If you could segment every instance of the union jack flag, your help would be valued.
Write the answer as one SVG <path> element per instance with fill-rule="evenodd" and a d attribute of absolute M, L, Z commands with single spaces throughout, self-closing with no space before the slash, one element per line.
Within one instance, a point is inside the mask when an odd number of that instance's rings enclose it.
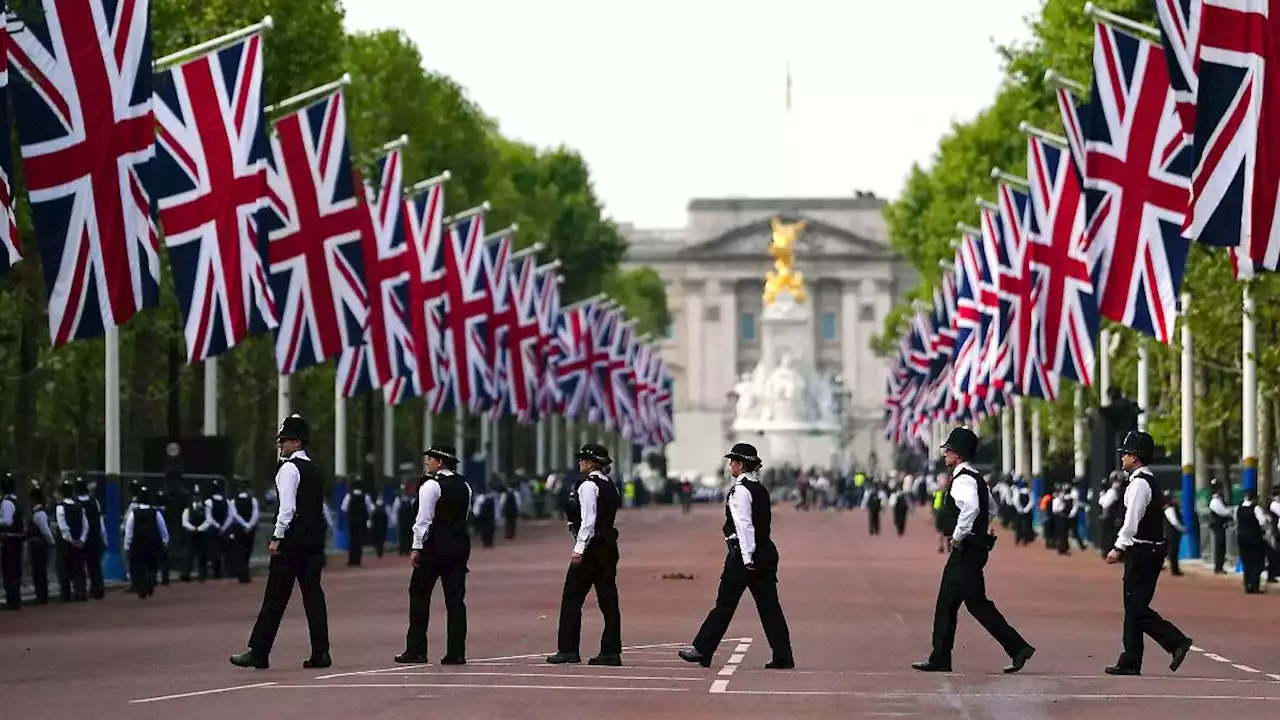
<path fill-rule="evenodd" d="M 540 371 L 537 381 L 537 401 L 539 413 L 542 417 L 548 417 L 554 413 L 564 411 L 564 397 L 561 389 L 559 364 L 564 352 L 558 332 L 561 316 L 559 287 L 561 279 L 552 266 L 538 275 L 536 282 L 536 310 L 540 331 L 536 354 L 540 362 Z"/>
<path fill-rule="evenodd" d="M 973 233 L 965 232 L 957 247 L 954 265 L 956 278 L 956 313 L 953 320 L 956 335 L 953 368 L 953 376 L 956 381 L 952 387 L 952 394 L 957 403 L 955 413 L 963 413 L 971 406 L 971 396 L 975 394 L 975 382 L 980 370 L 982 343 L 985 332 L 987 317 L 982 305 L 982 286 L 987 282 L 985 256 L 981 249 L 981 240 Z M 903 391 L 902 383 L 897 383 L 898 394 Z"/>
<path fill-rule="evenodd" d="M 1091 387 L 1095 356 L 1094 341 L 1099 329 L 1099 320 L 1084 235 L 1084 207 L 1079 178 L 1073 168 L 1067 151 L 1049 144 L 1036 136 L 1028 139 L 1028 175 L 1031 204 L 1031 231 L 1028 236 L 1031 267 L 1035 277 L 1035 304 L 1039 321 L 1035 339 L 1040 367 L 1049 375 L 1039 380 L 1051 383 L 1056 393 L 1057 378 L 1062 376 Z"/>
<path fill-rule="evenodd" d="M 446 301 L 445 265 L 443 235 L 444 183 L 448 178 L 447 173 L 417 186 L 414 193 L 404 201 L 405 228 L 418 271 L 418 276 L 410 286 L 410 320 L 417 367 L 417 392 L 428 399 L 432 407 L 442 398 L 442 394 L 432 392 L 447 372 L 441 340 L 443 336 L 443 306 Z"/>
<path fill-rule="evenodd" d="M 44 0 L 40 17 L 11 22 L 8 60 L 19 73 L 13 96 L 25 173 L 46 283 L 50 332 L 54 346 L 103 335 L 106 330 L 127 323 L 137 312 L 158 304 L 159 238 L 151 212 L 152 162 L 155 155 L 155 122 L 152 109 L 152 59 L 148 0 L 120 3 L 103 0 Z"/>
<path fill-rule="evenodd" d="M 1002 238 L 1005 228 L 999 209 L 995 207 L 983 206 L 980 211 L 981 222 L 977 250 L 981 252 L 982 281 L 978 283 L 978 305 L 983 315 L 980 357 L 972 382 L 971 403 L 985 403 L 994 400 L 1003 388 L 1003 377 L 999 374 L 1002 369 L 1000 354 L 1002 347 L 1002 331 L 1005 324 L 1000 292 L 1002 276 L 1000 269 L 1009 262 L 1007 254 L 1003 256 L 1006 246 Z"/>
<path fill-rule="evenodd" d="M 520 258 L 518 272 L 512 278 L 511 298 L 516 311 L 516 322 L 507 333 L 505 350 L 508 378 L 507 411 L 523 423 L 532 423 L 539 417 L 537 395 L 542 372 L 542 364 L 538 349 L 543 333 L 542 325 L 538 314 L 539 272 L 536 262 L 536 256 L 531 252 Z"/>
<path fill-rule="evenodd" d="M 655 409 L 653 405 L 656 383 L 652 373 L 657 369 L 659 356 L 656 348 L 645 342 L 636 342 L 633 364 L 634 390 L 637 418 L 636 439 L 640 444 L 651 445 L 658 445 Z"/>
<path fill-rule="evenodd" d="M 484 410 L 493 396 L 492 365 L 487 346 L 487 328 L 492 308 L 485 267 L 484 230 L 485 218 L 482 212 L 458 220 L 449 227 L 444 243 L 445 279 L 447 290 L 442 311 L 443 332 L 442 343 L 448 368 L 448 396 L 441 408 L 467 408 L 474 411 Z"/>
<path fill-rule="evenodd" d="M 370 304 L 365 284 L 362 239 L 369 227 L 369 215 L 357 191 L 359 183 L 349 157 L 343 96 L 340 90 L 278 121 L 271 137 L 272 154 L 268 174 L 268 205 L 260 214 L 259 232 L 267 234 L 271 285 L 280 319 L 275 346 L 277 369 L 286 376 L 339 355 L 344 348 L 362 345 Z"/>
<path fill-rule="evenodd" d="M 0 96 L 0 126 L 5 134 L 0 139 L 0 278 L 7 276 L 9 271 L 21 258 L 19 239 L 14 212 L 11 178 L 12 174 L 12 158 L 8 134 L 9 127 L 8 104 Z M 8 62 L 10 41 L 7 27 L 0 27 L 0 93 L 7 92 L 8 82 Z"/>
<path fill-rule="evenodd" d="M 612 402 L 611 414 L 620 433 L 630 439 L 636 439 L 639 425 L 639 413 L 635 397 L 633 366 L 636 346 L 634 331 L 635 320 L 624 320 L 619 310 L 619 318 L 615 321 L 610 342 L 608 368 L 610 391 Z"/>
<path fill-rule="evenodd" d="M 1055 93 L 1073 166 L 1080 181 L 1083 182 L 1086 163 L 1085 138 L 1084 127 L 1082 119 L 1090 116 L 1090 109 L 1088 105 L 1079 103 L 1069 90 L 1060 87 Z"/>
<path fill-rule="evenodd" d="M 489 353 L 490 372 L 492 380 L 491 393 L 488 402 L 491 416 L 498 418 L 510 407 L 510 379 L 511 357 L 507 346 L 512 329 L 516 322 L 516 305 L 513 295 L 512 263 L 514 248 L 514 226 L 485 237 L 484 254 L 485 270 L 490 301 L 490 311 L 487 323 L 486 347 Z"/>
<path fill-rule="evenodd" d="M 1198 82 L 1196 66 L 1199 43 L 1201 0 L 1155 0 L 1164 54 L 1176 103 L 1176 107 L 1186 139 L 1190 142 L 1194 134 L 1196 101 Z"/>
<path fill-rule="evenodd" d="M 1001 182 L 998 187 L 1001 228 L 996 238 L 1001 244 L 1000 255 L 1002 260 L 998 265 L 1001 314 L 1000 345 L 992 381 L 995 391 L 1008 391 L 1045 397 L 1043 388 L 1029 388 L 1022 382 L 1029 369 L 1037 360 L 1031 341 L 1034 324 L 1032 298 L 1033 281 L 1027 240 L 1030 205 L 1030 199 L 1027 194 Z"/>
<path fill-rule="evenodd" d="M 1190 186 L 1191 151 L 1176 112 L 1168 69 L 1158 46 L 1100 23 L 1095 28 L 1094 71 L 1090 116 L 1085 126 L 1087 203 L 1090 226 L 1089 250 L 1101 315 L 1167 343 L 1171 341 L 1178 297 L 1188 253 L 1188 243 L 1181 232 Z"/>
<path fill-rule="evenodd" d="M 408 244 L 403 216 L 403 143 L 388 144 L 376 162 L 377 185 L 363 184 L 368 221 L 361 237 L 366 281 L 369 291 L 368 318 L 364 329 L 362 345 L 344 348 L 338 360 L 336 381 L 345 398 L 387 387 L 393 377 L 405 378 L 409 381 L 383 391 L 388 400 L 397 400 L 411 395 L 417 360 L 410 319 L 410 283 L 418 274 L 417 257 Z"/>
<path fill-rule="evenodd" d="M 267 274 L 265 237 L 259 236 L 257 213 L 266 203 L 268 146 L 263 108 L 262 36 L 254 35 L 242 41 L 160 73 L 156 79 L 157 159 L 156 163 L 159 213 L 169 254 L 184 327 L 188 362 L 197 362 L 227 351 L 250 336 L 260 335 L 279 326 Z"/>
<path fill-rule="evenodd" d="M 1203 0 L 1200 9 L 1198 72 L 1194 133 L 1195 163 L 1188 235 L 1198 241 L 1231 247 L 1237 278 L 1251 277 L 1256 269 L 1275 271 L 1280 267 L 1280 162 L 1273 153 L 1275 128 L 1280 112 L 1280 79 L 1271 64 L 1280 59 L 1280 3 L 1270 0 Z"/>
<path fill-rule="evenodd" d="M 562 398 L 563 416 L 576 419 L 589 409 L 589 402 L 593 392 L 594 376 L 593 332 L 596 321 L 595 317 L 600 311 L 595 302 L 591 302 L 566 310 L 558 316 L 556 331 L 559 349 L 559 358 L 556 366 L 557 380 Z"/>
<path fill-rule="evenodd" d="M 655 393 L 656 418 L 658 429 L 658 438 L 659 444 L 666 444 L 674 441 L 676 437 L 676 428 L 674 418 L 674 378 L 664 361 L 657 375 L 659 379 L 658 387 Z"/>
<path fill-rule="evenodd" d="M 618 420 L 616 413 L 611 367 L 614 343 L 618 325 L 625 321 L 621 308 L 611 305 L 596 314 L 594 318 L 595 325 L 592 329 L 590 351 L 592 371 L 591 396 L 588 412 L 588 419 L 592 422 L 603 423 L 606 429 L 613 432 Z"/>

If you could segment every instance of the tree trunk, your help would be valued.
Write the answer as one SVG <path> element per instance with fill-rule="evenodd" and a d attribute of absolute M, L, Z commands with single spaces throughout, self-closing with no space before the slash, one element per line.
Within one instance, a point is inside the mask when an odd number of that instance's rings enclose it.
<path fill-rule="evenodd" d="M 182 436 L 181 413 L 181 364 L 180 353 L 176 338 L 171 337 L 167 343 L 168 369 L 168 385 L 166 395 L 167 408 L 166 429 L 167 438 L 174 439 Z"/>

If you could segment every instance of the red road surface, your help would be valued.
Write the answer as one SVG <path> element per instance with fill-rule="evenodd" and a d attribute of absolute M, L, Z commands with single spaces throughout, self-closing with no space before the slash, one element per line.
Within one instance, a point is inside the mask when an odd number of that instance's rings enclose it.
<path fill-rule="evenodd" d="M 1162 578 L 1155 606 L 1198 642 L 1177 676 L 1167 672 L 1168 656 L 1149 641 L 1144 678 L 1110 678 L 1100 672 L 1120 651 L 1120 572 L 1090 552 L 1063 559 L 1039 546 L 1017 549 L 1003 536 L 987 572 L 989 593 L 1011 621 L 1039 650 L 1022 675 L 1002 676 L 1003 653 L 962 610 L 953 674 L 921 675 L 907 666 L 926 655 L 941 561 L 926 513 L 913 514 L 906 537 L 867 535 L 865 515 L 775 510 L 774 532 L 782 554 L 781 595 L 791 628 L 798 669 L 765 672 L 769 651 L 748 595 L 710 670 L 683 663 L 674 652 L 691 638 L 712 602 L 723 551 L 720 507 L 702 506 L 689 516 L 663 507 L 620 514 L 624 668 L 548 666 L 541 655 L 553 651 L 560 588 L 572 541 L 555 523 L 522 526 L 520 538 L 491 550 L 474 549 L 468 591 L 470 627 L 468 667 L 396 666 L 390 659 L 403 648 L 408 560 L 391 556 L 350 571 L 336 557 L 326 578 L 335 666 L 327 671 L 304 671 L 299 665 L 309 652 L 300 601 L 295 594 L 268 671 L 237 670 L 225 658 L 243 649 L 262 594 L 261 576 L 249 587 L 229 582 L 169 586 L 147 601 L 116 592 L 100 603 L 30 608 L 0 615 L 0 707 L 4 718 L 139 718 L 315 720 L 424 717 L 446 711 L 451 719 L 637 717 L 654 713 L 683 718 L 941 718 L 1033 720 L 1040 718 L 1217 716 L 1280 717 L 1280 653 L 1275 652 L 1275 597 L 1243 595 L 1238 585 L 1200 577 Z M 583 656 L 598 650 L 600 615 L 589 599 L 584 622 Z M 433 659 L 443 652 L 443 604 L 437 593 L 431 635 Z M 695 575 L 693 580 L 662 578 L 674 572 Z"/>

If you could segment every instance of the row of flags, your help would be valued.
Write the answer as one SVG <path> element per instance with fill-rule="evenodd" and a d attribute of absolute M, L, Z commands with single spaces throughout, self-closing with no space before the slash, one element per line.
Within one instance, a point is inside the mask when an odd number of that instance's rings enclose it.
<path fill-rule="evenodd" d="M 400 137 L 377 150 L 375 177 L 364 180 L 351 158 L 343 90 L 348 77 L 280 103 L 282 115 L 269 124 L 263 93 L 265 22 L 232 34 L 206 52 L 198 47 L 153 66 L 147 1 L 45 0 L 38 18 L 5 13 L 0 77 L 14 111 L 48 294 L 50 331 L 55 345 L 96 337 L 158 303 L 161 237 L 169 255 L 190 363 L 217 357 L 250 337 L 274 331 L 277 369 L 283 377 L 328 361 L 337 361 L 337 391 L 346 397 L 380 390 L 391 405 L 420 396 L 436 413 L 462 409 L 531 422 L 557 413 L 598 422 L 642 445 L 672 441 L 672 375 L 656 350 L 637 333 L 621 308 L 600 297 L 562 309 L 558 263 L 537 265 L 536 247 L 516 251 L 514 226 L 486 235 L 488 204 L 446 217 L 443 196 L 448 173 L 405 187 L 403 161 L 408 139 Z M 10 187 L 10 152 L 0 147 L 0 201 L 9 223 L 0 222 L 2 273 L 21 258 Z"/>
<path fill-rule="evenodd" d="M 995 170 L 996 201 L 980 201 L 978 226 L 961 225 L 954 260 L 945 264 L 931 304 L 917 302 L 886 382 L 885 435 L 897 444 L 925 443 L 932 422 L 974 422 L 995 412 L 1016 395 L 1055 400 L 1063 378 L 1091 387 L 1101 317 L 1168 344 L 1172 342 L 1190 241 L 1228 250 L 1237 280 L 1280 265 L 1280 223 L 1275 210 L 1280 193 L 1280 162 L 1272 162 L 1265 124 L 1280 108 L 1266 64 L 1280 65 L 1280 10 L 1280 0 L 1155 0 L 1161 27 L 1149 27 L 1110 13 L 1094 11 L 1093 82 L 1089 88 L 1050 72 L 1045 77 L 1055 88 L 1062 124 L 1061 134 L 1027 126 L 1027 165 L 1025 178 Z"/>

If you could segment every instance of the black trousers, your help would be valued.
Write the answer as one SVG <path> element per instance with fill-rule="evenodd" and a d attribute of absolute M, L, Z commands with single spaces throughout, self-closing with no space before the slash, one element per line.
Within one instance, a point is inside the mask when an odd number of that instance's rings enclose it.
<path fill-rule="evenodd" d="M 1226 554 L 1226 528 L 1225 524 L 1216 525 L 1211 523 L 1211 529 L 1213 541 L 1214 572 L 1220 574 L 1226 571 L 1224 569 Z"/>
<path fill-rule="evenodd" d="M 465 658 L 467 627 L 467 614 L 465 602 L 465 582 L 467 570 L 467 557 L 450 558 L 430 557 L 424 552 L 419 559 L 419 566 L 413 569 L 409 586 L 409 624 L 406 639 L 406 652 L 411 655 L 426 654 L 428 647 L 428 633 L 431 599 L 437 581 L 441 583 L 446 610 L 446 656 L 452 658 Z"/>
<path fill-rule="evenodd" d="M 162 546 L 157 557 L 157 568 L 161 585 L 168 585 L 170 578 L 170 556 L 168 546 Z"/>
<path fill-rule="evenodd" d="M 1069 549 L 1070 526 L 1073 520 L 1064 515 L 1054 515 L 1055 546 L 1059 554 L 1069 554 Z"/>
<path fill-rule="evenodd" d="M 102 568 L 103 544 L 101 539 L 96 540 L 91 536 L 83 549 L 84 568 L 87 574 L 89 595 L 92 599 L 101 600 L 105 595 L 105 586 Z"/>
<path fill-rule="evenodd" d="M 154 593 L 160 548 L 141 545 L 136 545 L 129 550 L 129 558 L 130 576 L 132 580 L 132 590 L 141 598 L 147 597 Z"/>
<path fill-rule="evenodd" d="M 517 520 L 516 516 L 504 518 L 504 537 L 509 540 L 516 538 Z"/>
<path fill-rule="evenodd" d="M 412 541 L 412 526 L 414 522 L 414 518 L 410 516 L 407 520 L 402 517 L 398 519 L 397 531 L 398 547 L 398 554 L 402 556 L 406 556 L 410 554 Z"/>
<path fill-rule="evenodd" d="M 377 557 L 382 558 L 384 555 L 384 549 L 388 528 L 388 523 L 385 517 L 380 518 L 376 518 L 372 521 L 371 528 L 368 540 Z"/>
<path fill-rule="evenodd" d="M 1124 551 L 1123 601 L 1124 605 L 1123 640 L 1124 649 L 1117 663 L 1120 667 L 1138 670 L 1143 666 L 1143 634 L 1150 636 L 1167 652 L 1172 653 L 1188 639 L 1176 626 L 1151 609 L 1150 604 L 1153 599 L 1166 551 L 1162 544 L 1136 544 Z"/>
<path fill-rule="evenodd" d="M 68 542 L 60 541 L 58 548 L 58 576 L 60 584 L 60 597 L 63 602 L 78 601 L 83 601 L 87 600 L 86 586 L 85 548 L 77 547 Z"/>
<path fill-rule="evenodd" d="M 21 606 L 22 551 L 24 540 L 22 536 L 2 536 L 0 540 L 0 577 L 3 581 L 6 606 L 16 608 Z"/>
<path fill-rule="evenodd" d="M 880 511 L 878 510 L 873 511 L 869 510 L 868 512 L 869 528 L 870 535 L 880 535 Z"/>
<path fill-rule="evenodd" d="M 367 541 L 367 536 L 366 527 L 362 524 L 353 524 L 348 526 L 348 566 L 360 566 L 362 561 L 363 548 Z"/>
<path fill-rule="evenodd" d="M 1018 517 L 1018 531 L 1017 536 L 1021 544 L 1028 545 L 1035 540 L 1035 536 L 1033 514 L 1031 511 L 1024 513 L 1020 513 Z"/>
<path fill-rule="evenodd" d="M 189 580 L 194 570 L 197 574 L 198 578 L 201 583 L 207 579 L 209 562 L 208 550 L 210 545 L 209 536 L 203 533 L 188 531 L 186 535 L 187 549 L 186 559 L 181 577 L 185 580 Z"/>
<path fill-rule="evenodd" d="M 42 539 L 34 539 L 28 542 L 28 555 L 34 589 L 37 603 L 44 603 L 48 601 L 49 592 L 48 574 L 49 546 L 47 542 Z"/>
<path fill-rule="evenodd" d="M 225 537 L 219 529 L 213 528 L 206 531 L 206 551 L 214 579 L 221 579 L 223 575 L 226 542 Z"/>
<path fill-rule="evenodd" d="M 1280 547 L 1273 547 L 1268 544 L 1266 553 L 1267 555 L 1267 573 L 1269 582 L 1276 582 L 1280 575 Z M 1276 532 L 1273 536 L 1277 538 L 1277 545 L 1280 546 L 1280 532 Z"/>
<path fill-rule="evenodd" d="M 788 628 L 779 600 L 776 569 L 759 568 L 754 571 L 748 571 L 742 561 L 740 552 L 731 549 L 726 558 L 714 606 L 705 619 L 692 643 L 697 651 L 708 656 L 713 654 L 727 631 L 744 592 L 749 590 L 755 602 L 760 621 L 772 651 L 773 659 L 781 661 L 794 661 Z"/>
<path fill-rule="evenodd" d="M 1113 519 L 1101 518 L 1100 521 L 1101 528 L 1100 529 L 1101 540 L 1100 549 L 1101 556 L 1105 558 L 1114 547 L 1118 532 Z"/>
<path fill-rule="evenodd" d="M 477 523 L 477 531 L 482 542 L 482 546 L 486 548 L 493 548 L 496 528 L 496 523 L 491 520 L 482 520 Z"/>
<path fill-rule="evenodd" d="M 1167 549 L 1166 556 L 1169 564 L 1170 570 L 1173 575 L 1182 575 L 1179 565 L 1180 542 L 1182 534 L 1171 530 L 1167 530 L 1166 535 L 1166 543 Z"/>
<path fill-rule="evenodd" d="M 935 610 L 930 661 L 947 667 L 951 664 L 959 610 L 962 604 L 979 623 L 1001 646 L 1011 658 L 1028 645 L 1022 637 L 1006 620 L 995 605 L 986 595 L 984 572 L 990 553 L 985 539 L 971 536 L 962 541 L 962 548 L 952 551 L 944 567 Z"/>
<path fill-rule="evenodd" d="M 225 543 L 225 571 L 228 577 L 234 577 L 238 579 L 245 579 L 244 557 L 241 549 L 243 544 L 243 532 L 239 525 L 235 525 L 226 536 Z"/>
<path fill-rule="evenodd" d="M 283 615 L 286 610 L 296 582 L 301 594 L 308 625 L 313 656 L 330 651 L 326 601 L 321 584 L 321 576 L 325 561 L 323 546 L 312 548 L 294 548 L 271 557 L 263 602 L 249 640 L 249 648 L 263 655 L 268 655 L 272 649 Z"/>
<path fill-rule="evenodd" d="M 621 628 L 620 609 L 616 578 L 619 556 L 616 544 L 597 548 L 588 547 L 580 562 L 569 566 L 564 583 L 560 613 L 558 636 L 558 652 L 579 655 L 582 614 L 584 604 L 589 591 L 594 587 L 598 604 L 604 619 L 604 626 L 601 639 L 600 655 L 621 655 Z"/>
<path fill-rule="evenodd" d="M 898 536 L 904 535 L 905 531 L 907 516 L 907 511 L 905 508 L 900 510 L 895 508 L 893 512 L 895 528 Z"/>
<path fill-rule="evenodd" d="M 1045 514 L 1042 528 L 1045 538 L 1045 549 L 1055 549 L 1057 546 L 1057 540 L 1058 518 L 1050 511 Z"/>
<path fill-rule="evenodd" d="M 1260 590 L 1261 578 L 1265 563 L 1267 546 L 1265 542 L 1259 538 L 1255 540 L 1239 540 L 1239 552 L 1243 573 L 1244 587 L 1247 592 L 1256 592 Z"/>

